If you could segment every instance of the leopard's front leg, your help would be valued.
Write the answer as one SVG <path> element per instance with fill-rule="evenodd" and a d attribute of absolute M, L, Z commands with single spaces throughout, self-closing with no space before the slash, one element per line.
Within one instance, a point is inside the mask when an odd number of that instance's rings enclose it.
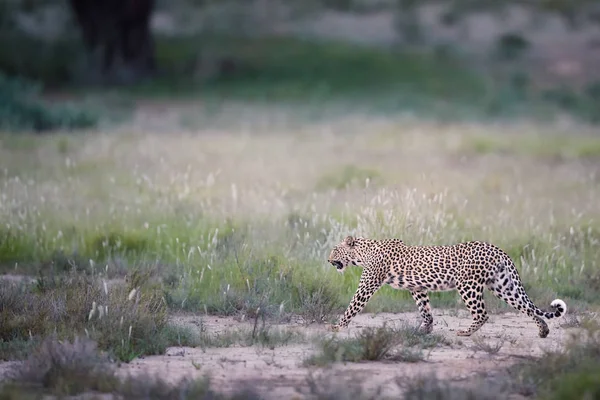
<path fill-rule="evenodd" d="M 344 328 L 348 326 L 351 319 L 364 309 L 367 303 L 373 295 L 382 285 L 382 281 L 373 276 L 366 271 L 363 271 L 357 290 L 352 299 L 344 314 L 340 319 L 339 323 L 331 328 L 334 331 L 339 331 L 340 328 Z"/>

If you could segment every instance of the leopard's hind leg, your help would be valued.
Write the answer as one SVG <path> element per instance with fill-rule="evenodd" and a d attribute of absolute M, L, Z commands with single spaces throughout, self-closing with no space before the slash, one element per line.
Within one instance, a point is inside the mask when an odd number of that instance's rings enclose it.
<path fill-rule="evenodd" d="M 483 296 L 484 285 L 474 280 L 471 281 L 461 282 L 457 284 L 457 288 L 463 301 L 473 317 L 473 321 L 467 330 L 461 330 L 457 332 L 457 336 L 470 336 L 475 332 L 480 329 L 483 324 L 487 321 L 489 317 L 486 311 Z"/>

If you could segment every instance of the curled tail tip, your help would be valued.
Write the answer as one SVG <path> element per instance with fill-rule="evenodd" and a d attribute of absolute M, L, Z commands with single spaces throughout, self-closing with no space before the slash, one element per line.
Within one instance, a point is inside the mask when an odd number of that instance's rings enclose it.
<path fill-rule="evenodd" d="M 559 299 L 556 299 L 551 302 L 551 307 L 555 308 L 555 312 L 554 312 L 556 317 L 560 317 L 566 314 L 567 309 L 567 305 L 566 304 L 563 300 Z"/>

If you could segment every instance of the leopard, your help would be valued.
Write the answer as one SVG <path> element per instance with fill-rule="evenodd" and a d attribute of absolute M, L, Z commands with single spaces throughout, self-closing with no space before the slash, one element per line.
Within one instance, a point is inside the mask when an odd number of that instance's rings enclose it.
<path fill-rule="evenodd" d="M 348 236 L 344 240 L 334 246 L 328 258 L 329 263 L 342 273 L 349 265 L 363 267 L 357 289 L 344 313 L 336 325 L 331 325 L 330 330 L 337 332 L 347 327 L 352 319 L 361 312 L 372 297 L 385 283 L 395 289 L 408 290 L 416 304 L 422 320 L 418 330 L 425 334 L 431 333 L 433 329 L 433 319 L 429 296 L 429 292 L 457 290 L 461 298 L 473 318 L 469 328 L 455 332 L 459 336 L 470 336 L 481 328 L 489 319 L 484 300 L 484 287 L 516 310 L 532 318 L 539 330 L 539 337 L 546 338 L 550 331 L 544 318 L 548 320 L 560 318 L 567 313 L 567 305 L 562 299 L 555 299 L 550 303 L 551 311 L 543 311 L 534 304 L 526 293 L 515 264 L 507 253 L 495 245 L 488 242 L 475 240 L 447 245 L 410 245 L 398 238 L 376 239 Z"/>

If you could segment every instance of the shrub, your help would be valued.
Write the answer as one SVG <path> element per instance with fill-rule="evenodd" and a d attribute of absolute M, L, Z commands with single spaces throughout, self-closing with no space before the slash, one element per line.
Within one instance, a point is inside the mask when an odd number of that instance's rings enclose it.
<path fill-rule="evenodd" d="M 321 342 L 321 351 L 306 360 L 305 364 L 322 366 L 335 362 L 349 362 L 389 360 L 407 362 L 414 362 L 424 360 L 422 349 L 436 346 L 442 343 L 446 343 L 443 337 L 439 335 L 426 335 L 419 332 L 416 328 L 410 327 L 389 328 L 385 324 L 379 328 L 369 327 L 362 330 L 354 337 L 341 339 L 334 336 Z M 393 348 L 402 345 L 402 349 L 394 352 Z"/>
<path fill-rule="evenodd" d="M 326 282 L 316 282 L 312 285 L 304 285 L 300 284 L 297 289 L 300 314 L 303 318 L 305 322 L 309 324 L 315 322 L 320 323 L 329 321 L 337 310 L 340 303 L 338 292 Z"/>
<path fill-rule="evenodd" d="M 96 343 L 84 337 L 77 337 L 72 341 L 59 341 L 54 337 L 49 337 L 43 341 L 39 347 L 21 364 L 17 366 L 13 372 L 13 380 L 48 389 L 53 393 L 61 395 L 72 395 L 80 393 L 86 390 L 95 390 L 102 391 L 115 385 L 116 379 L 108 359 L 97 352 Z"/>
<path fill-rule="evenodd" d="M 68 338 L 83 334 L 97 341 L 100 349 L 109 351 L 117 358 L 123 361 L 128 361 L 140 355 L 163 353 L 170 344 L 195 345 L 194 336 L 186 329 L 169 325 L 166 305 L 160 283 L 142 279 L 137 274 L 132 281 L 133 285 L 114 285 L 110 290 L 100 281 L 92 277 L 75 274 L 64 276 L 39 279 L 36 285 L 27 285 L 1 282 L 0 300 L 0 340 L 7 341 L 19 340 L 23 341 L 55 333 L 59 339 Z"/>

